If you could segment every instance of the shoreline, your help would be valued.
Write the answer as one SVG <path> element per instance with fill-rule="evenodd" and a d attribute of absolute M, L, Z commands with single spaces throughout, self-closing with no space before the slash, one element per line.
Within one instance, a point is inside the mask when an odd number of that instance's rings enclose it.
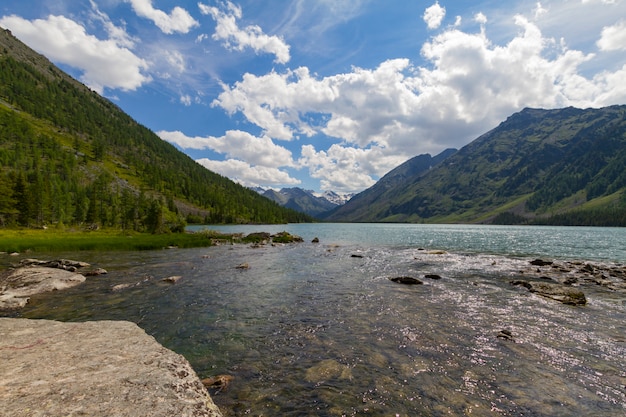
<path fill-rule="evenodd" d="M 626 265 L 617 263 L 600 263 L 584 261 L 550 260 L 533 259 L 529 257 L 524 259 L 522 267 L 522 262 L 516 262 L 519 266 L 517 278 L 521 278 L 518 283 L 521 287 L 526 287 L 530 292 L 540 295 L 539 291 L 534 291 L 525 284 L 529 283 L 552 282 L 562 288 L 590 289 L 595 292 L 597 290 L 611 292 L 626 293 Z M 424 253 L 425 258 L 433 257 L 446 256 L 447 252 L 443 251 L 429 251 L 422 248 L 414 252 L 417 257 Z M 41 342 L 30 347 L 33 343 L 13 344 L 10 347 L 25 347 L 29 349 L 33 349 L 41 345 Z M 515 285 L 512 279 L 509 283 L 513 289 Z M 360 254 L 360 257 L 367 257 L 367 254 Z M 173 285 L 178 280 L 172 280 Z M 0 384 L 0 393 L 3 388 Z M 522 289 L 520 294 L 526 292 Z M 419 274 L 414 275 L 421 278 Z M 4 349 L 0 345 L 0 350 Z M 158 284 L 162 286 L 167 284 Z M 346 254 L 350 253 L 349 249 Z M 0 288 L 2 284 L 0 280 Z"/>

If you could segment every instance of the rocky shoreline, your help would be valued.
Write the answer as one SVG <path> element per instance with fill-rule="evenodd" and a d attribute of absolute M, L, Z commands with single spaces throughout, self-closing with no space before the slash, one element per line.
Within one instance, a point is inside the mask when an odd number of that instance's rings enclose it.
<path fill-rule="evenodd" d="M 134 323 L 123 321 L 95 321 L 79 323 L 65 323 L 56 321 L 13 318 L 0 318 L 0 354 L 2 358 L 0 369 L 0 415 L 15 417 L 86 415 L 94 417 L 124 416 L 169 417 L 222 417 L 221 412 L 212 400 L 207 387 L 221 390 L 227 387 L 231 377 L 222 375 L 214 378 L 200 379 L 185 358 L 162 346 Z M 23 308 L 33 295 L 70 288 L 84 282 L 88 276 L 107 274 L 106 270 L 99 268 L 92 269 L 88 263 L 64 259 L 45 261 L 34 259 L 23 259 L 11 269 L 0 272 L 0 310 L 17 310 Z M 257 245 L 302 242 L 300 237 L 283 232 L 275 235 L 261 233 L 248 236 L 248 242 Z M 183 277 L 173 276 L 162 280 L 174 284 Z"/>
<path fill-rule="evenodd" d="M 80 323 L 64 323 L 56 321 L 9 318 L 0 318 L 0 353 L 2 360 L 0 372 L 0 415 L 13 417 L 85 415 L 94 416 L 158 416 L 221 417 L 221 412 L 213 402 L 206 388 L 186 359 L 161 345 L 134 323 L 122 321 L 96 321 Z M 0 273 L 0 310 L 16 310 L 25 306 L 32 295 L 69 288 L 83 283 L 87 276 L 107 274 L 103 268 L 91 269 L 88 263 L 63 259 L 51 261 L 24 259 L 12 269 Z"/>
<path fill-rule="evenodd" d="M 4 362 L 0 370 L 0 403 L 11 404 L 0 408 L 0 415 L 23 416 L 55 416 L 80 414 L 98 416 L 118 415 L 183 416 L 221 416 L 220 411 L 211 400 L 207 386 L 220 390 L 225 389 L 230 381 L 227 375 L 201 381 L 184 358 L 165 348 L 133 323 L 127 322 L 101 321 L 81 323 L 62 323 L 48 320 L 0 319 L 0 351 Z M 534 259 L 515 273 L 509 283 L 537 295 L 575 306 L 584 306 L 587 302 L 585 292 L 591 289 L 611 292 L 626 293 L 626 266 L 619 264 L 596 264 L 585 262 Z M 66 260 L 44 261 L 24 259 L 11 270 L 0 272 L 0 309 L 19 309 L 27 303 L 30 296 L 41 292 L 61 290 L 84 282 L 86 276 L 106 274 L 105 270 L 92 268 L 83 262 Z M 404 285 L 423 284 L 422 279 L 445 281 L 448 277 L 443 273 L 416 277 L 400 276 L 388 279 Z M 281 243 L 282 235 L 256 234 L 249 243 L 254 247 Z M 497 334 L 498 338 L 514 341 L 514 335 L 506 329 Z M 161 280 L 175 285 L 183 276 L 176 275 Z M 247 269 L 248 265 L 244 263 L 235 268 Z M 123 289 L 112 287 L 112 291 Z M 324 368 L 321 373 L 330 372 Z"/>
<path fill-rule="evenodd" d="M 184 357 L 167 349 L 133 323 L 122 321 L 97 321 L 78 323 L 64 323 L 56 321 L 6 318 L 0 318 L 0 354 L 2 358 L 0 373 L 0 415 L 18 417 L 85 415 L 95 417 L 125 416 L 168 417 L 175 416 L 198 417 L 221 417 L 221 413 L 193 369 Z"/>
<path fill-rule="evenodd" d="M 34 259 L 24 259 L 11 270 L 0 272 L 0 309 L 18 309 L 23 307 L 29 302 L 30 296 L 46 292 L 66 289 L 83 283 L 87 276 L 105 274 L 105 270 L 100 269 L 88 271 L 83 273 L 78 273 L 78 269 L 89 267 L 89 264 L 82 262 L 62 259 L 54 261 L 42 261 Z"/>

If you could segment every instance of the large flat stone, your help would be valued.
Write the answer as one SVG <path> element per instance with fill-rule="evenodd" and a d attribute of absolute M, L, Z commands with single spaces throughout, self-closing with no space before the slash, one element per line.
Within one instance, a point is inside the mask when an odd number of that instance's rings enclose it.
<path fill-rule="evenodd" d="M 0 416 L 23 417 L 89 416 L 94 417 L 135 417 L 139 416 L 162 417 L 220 417 L 221 413 L 185 358 L 164 347 L 133 323 L 122 321 L 99 321 L 79 323 L 64 323 L 56 321 L 0 318 Z"/>
<path fill-rule="evenodd" d="M 0 273 L 0 309 L 12 309 L 24 307 L 32 295 L 57 290 L 62 290 L 82 283 L 86 279 L 83 275 L 61 269 L 37 266 L 31 267 L 24 267 L 12 270 L 6 271 Z"/>

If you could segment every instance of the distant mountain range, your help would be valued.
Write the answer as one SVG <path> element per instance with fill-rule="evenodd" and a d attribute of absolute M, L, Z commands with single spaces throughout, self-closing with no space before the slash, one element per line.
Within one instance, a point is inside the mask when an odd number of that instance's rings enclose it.
<path fill-rule="evenodd" d="M 292 188 L 284 188 L 279 191 L 257 187 L 253 190 L 285 207 L 299 211 L 320 219 L 332 218 L 334 213 L 355 197 L 355 193 L 339 194 L 333 191 L 327 191 L 320 193 L 296 187 Z M 413 176 L 418 176 L 435 166 L 449 156 L 457 151 L 454 149 L 448 149 L 433 158 L 428 154 L 417 156 L 407 161 L 384 176 L 371 188 L 357 195 L 360 204 L 350 204 L 354 210 L 367 212 L 368 204 L 383 195 L 385 190 L 402 183 Z"/>
<path fill-rule="evenodd" d="M 567 108 L 554 110 L 525 109 L 511 116 L 494 129 L 478 138 L 458 151 L 448 150 L 433 158 L 423 155 L 413 158 L 384 176 L 380 181 L 328 215 L 325 220 L 341 222 L 392 222 L 546 224 L 626 226 L 626 106 L 611 106 L 598 109 Z"/>
<path fill-rule="evenodd" d="M 331 191 L 326 191 L 322 193 L 317 193 L 313 191 L 295 187 L 293 188 L 284 188 L 278 191 L 272 189 L 254 188 L 258 193 L 276 202 L 284 207 L 298 211 L 314 217 L 320 218 L 325 217 L 331 211 L 344 204 L 351 198 L 353 194 L 341 194 Z"/>

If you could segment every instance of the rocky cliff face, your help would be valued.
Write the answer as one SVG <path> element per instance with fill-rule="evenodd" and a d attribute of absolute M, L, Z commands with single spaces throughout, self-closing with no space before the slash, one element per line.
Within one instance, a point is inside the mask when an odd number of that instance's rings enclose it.
<path fill-rule="evenodd" d="M 133 323 L 120 321 L 104 321 L 77 323 L 63 323 L 54 321 L 0 318 L 0 415 L 13 417 L 85 415 L 95 417 L 124 416 L 169 417 L 173 416 L 202 417 L 222 417 L 220 412 L 186 359 L 164 347 Z"/>

